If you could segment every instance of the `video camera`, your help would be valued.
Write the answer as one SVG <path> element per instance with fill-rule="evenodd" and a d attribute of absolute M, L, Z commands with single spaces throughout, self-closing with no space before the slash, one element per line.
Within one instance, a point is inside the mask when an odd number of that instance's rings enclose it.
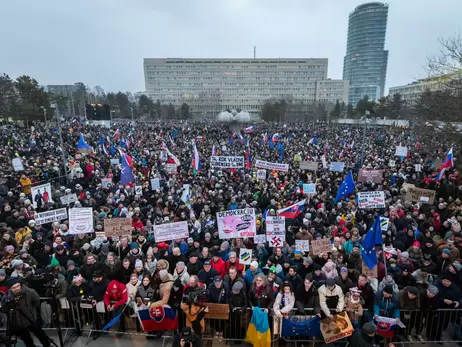
<path fill-rule="evenodd" d="M 196 345 L 196 337 L 193 329 L 189 327 L 184 327 L 181 332 L 180 335 L 180 342 L 182 339 L 185 343 L 184 344 L 185 347 L 195 347 Z"/>
<path fill-rule="evenodd" d="M 204 302 L 208 299 L 208 290 L 205 288 L 200 288 L 200 289 L 193 291 L 188 294 L 188 300 L 197 305 L 198 304 Z"/>

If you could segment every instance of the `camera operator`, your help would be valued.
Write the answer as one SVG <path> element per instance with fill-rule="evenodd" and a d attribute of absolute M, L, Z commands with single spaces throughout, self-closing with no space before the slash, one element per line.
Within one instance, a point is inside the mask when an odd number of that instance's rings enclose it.
<path fill-rule="evenodd" d="M 196 334 L 195 334 L 193 329 L 189 327 L 184 327 L 181 332 L 181 333 L 175 336 L 172 345 L 172 347 L 201 347 L 203 346 L 203 342 L 200 336 Z"/>
<path fill-rule="evenodd" d="M 9 334 L 15 335 L 21 339 L 27 347 L 35 347 L 35 344 L 30 333 L 33 333 L 44 347 L 50 347 L 50 340 L 41 327 L 36 324 L 37 318 L 37 313 L 40 303 L 40 299 L 37 293 L 32 289 L 24 285 L 21 285 L 20 278 L 11 278 L 9 281 L 10 288 L 6 295 L 1 299 L 2 309 L 8 316 L 8 327 L 7 327 Z"/>

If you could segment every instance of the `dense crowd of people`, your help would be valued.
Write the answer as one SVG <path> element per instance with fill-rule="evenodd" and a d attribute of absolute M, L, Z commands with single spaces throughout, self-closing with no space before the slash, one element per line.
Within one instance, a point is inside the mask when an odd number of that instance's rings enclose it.
<path fill-rule="evenodd" d="M 24 130 L 10 124 L 1 130 L 1 168 L 5 193 L 0 199 L 0 291 L 7 295 L 9 288 L 36 292 L 36 298 L 51 295 L 46 284 L 53 278 L 58 284 L 56 298 L 65 297 L 72 303 L 88 299 L 104 302 L 109 317 L 118 315 L 129 304 L 118 324 L 121 332 L 137 307 L 170 305 L 197 334 L 203 331 L 207 302 L 229 304 L 234 340 L 245 337 L 244 317 L 248 308 L 257 307 L 270 311 L 273 319 L 309 312 L 324 318 L 346 310 L 355 329 L 379 316 L 392 317 L 404 322 L 409 339 L 439 341 L 450 324 L 461 325 L 461 262 L 462 180 L 455 166 L 447 168 L 441 180 L 436 180 L 438 159 L 444 160 L 451 146 L 435 134 L 419 136 L 406 129 L 387 127 L 348 127 L 322 123 L 278 124 L 257 124 L 248 134 L 243 130 L 234 132 L 225 125 L 212 122 L 119 122 L 110 129 L 97 125 L 73 122 L 60 129 L 37 124 Z M 269 247 L 268 243 L 255 243 L 253 238 L 219 239 L 216 212 L 254 207 L 256 214 L 256 235 L 266 234 L 265 217 L 304 199 L 303 211 L 294 219 L 286 219 L 285 243 L 279 247 Z M 35 214 L 63 207 L 89 207 L 93 208 L 94 232 L 74 235 L 69 232 L 68 219 L 38 225 L 34 219 Z M 364 272 L 361 251 L 362 240 L 378 214 L 390 219 L 382 235 L 383 245 L 377 249 L 377 276 Z M 189 238 L 159 242 L 155 240 L 152 226 L 186 220 L 189 230 Z M 104 237 L 104 219 L 132 218 L 132 232 L 118 238 Z M 315 256 L 295 249 L 295 240 L 317 240 L 324 238 L 331 239 L 332 251 Z M 386 207 L 379 209 L 358 208 L 357 193 L 363 191 L 385 191 Z M 250 165 L 239 169 L 217 169 L 210 166 L 211 153 L 223 156 L 245 156 Z M 406 184 L 437 191 L 434 203 L 406 201 Z M 268 170 L 267 179 L 256 179 L 256 159 L 291 165 L 288 172 Z M 111 165 L 111 160 L 120 158 L 120 151 L 129 156 L 134 179 L 130 184 L 121 184 L 121 165 Z M 340 185 L 349 170 L 354 174 L 355 191 L 339 201 L 334 201 Z M 358 169 L 381 170 L 382 178 L 379 183 L 358 182 Z M 21 304 L 28 315 L 36 321 L 39 304 L 28 294 Z M 163 143 L 180 162 L 175 172 L 167 172 Z M 31 188 L 49 182 L 52 187 L 51 197 L 33 197 Z M 333 172 L 321 164 L 323 154 L 327 162 L 345 162 L 344 172 Z M 239 248 L 253 249 L 251 264 L 246 266 L 239 262 Z M 229 337 L 228 327 L 217 321 L 216 337 Z M 189 294 L 206 287 L 206 296 L 198 304 Z M 319 162 L 318 170 L 300 169 L 300 161 Z M 316 192 L 307 197 L 303 191 L 303 183 L 316 183 Z M 78 199 L 68 206 L 62 204 L 60 197 L 75 193 Z M 92 150 L 80 151 L 76 149 L 81 134 Z M 24 167 L 23 171 L 14 171 L 10 161 L 19 157 Z M 407 156 L 395 156 L 396 145 L 408 147 Z M 190 184 L 189 202 L 182 199 L 183 184 Z M 200 169 L 194 163 L 193 139 L 199 154 Z M 160 189 L 152 190 L 151 178 L 159 178 Z M 142 185 L 142 194 L 134 194 L 137 185 Z M 102 179 L 111 179 L 111 186 L 103 185 Z M 59 135 L 63 137 L 64 149 L 59 144 Z M 23 336 L 28 323 L 20 327 Z M 448 309 L 455 313 L 441 315 Z"/>

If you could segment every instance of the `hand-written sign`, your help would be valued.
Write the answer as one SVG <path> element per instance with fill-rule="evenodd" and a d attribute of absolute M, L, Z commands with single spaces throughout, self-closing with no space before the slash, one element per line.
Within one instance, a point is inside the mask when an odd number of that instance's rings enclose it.
<path fill-rule="evenodd" d="M 106 237 L 121 237 L 131 235 L 132 225 L 132 218 L 112 218 L 110 219 L 104 219 L 104 229 Z"/>
<path fill-rule="evenodd" d="M 167 163 L 165 166 L 167 172 L 170 173 L 176 173 L 177 171 L 177 166 L 178 165 L 174 164 Z"/>
<path fill-rule="evenodd" d="M 404 146 L 396 146 L 395 155 L 396 156 L 404 157 L 407 156 L 408 152 L 408 148 Z"/>
<path fill-rule="evenodd" d="M 229 304 L 228 304 L 207 303 L 206 306 L 208 307 L 208 311 L 205 315 L 205 318 L 209 319 L 213 319 L 228 320 L 229 318 Z"/>
<path fill-rule="evenodd" d="M 407 189 L 406 198 L 405 196 L 406 201 L 421 202 L 427 204 L 433 204 L 436 195 L 436 191 L 432 190 L 425 189 L 419 188 L 409 188 Z"/>
<path fill-rule="evenodd" d="M 285 240 L 285 217 L 279 216 L 266 216 L 266 238 L 270 245 L 273 245 L 278 242 L 281 243 Z"/>
<path fill-rule="evenodd" d="M 332 245 L 330 239 L 318 239 L 320 240 L 315 240 L 311 241 L 310 252 L 311 255 L 319 255 L 319 254 L 332 252 Z"/>
<path fill-rule="evenodd" d="M 295 249 L 302 252 L 309 252 L 309 240 L 295 240 Z"/>
<path fill-rule="evenodd" d="M 310 194 L 315 194 L 316 192 L 316 184 L 312 183 L 308 183 L 310 184 L 303 184 L 303 192 L 305 195 Z"/>
<path fill-rule="evenodd" d="M 381 183 L 383 179 L 383 171 L 381 170 L 368 170 L 360 169 L 359 172 L 358 177 L 358 181 L 361 182 L 366 182 Z"/>
<path fill-rule="evenodd" d="M 373 209 L 378 208 L 385 208 L 385 195 L 384 191 L 371 191 L 367 192 L 359 192 L 358 195 L 358 207 L 363 209 L 367 209 L 369 208 Z"/>
<path fill-rule="evenodd" d="M 180 222 L 169 223 L 157 225 L 153 225 L 154 231 L 155 242 L 161 242 L 174 240 L 179 239 L 184 239 L 189 237 L 189 233 L 188 224 L 185 220 Z"/>
<path fill-rule="evenodd" d="M 242 156 L 235 156 L 237 157 L 229 156 L 212 156 L 210 159 L 210 164 L 212 168 L 243 168 L 244 166 L 244 157 Z"/>
<path fill-rule="evenodd" d="M 318 162 L 308 161 L 301 161 L 300 164 L 300 169 L 307 170 L 315 171 L 318 170 L 319 164 Z"/>

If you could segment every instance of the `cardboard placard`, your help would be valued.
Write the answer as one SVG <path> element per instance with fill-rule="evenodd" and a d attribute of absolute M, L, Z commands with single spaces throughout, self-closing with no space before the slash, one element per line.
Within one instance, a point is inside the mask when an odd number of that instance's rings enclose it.
<path fill-rule="evenodd" d="M 104 219 L 104 231 L 106 237 L 121 237 L 131 235 L 132 225 L 132 218 L 112 218 L 110 219 Z"/>
<path fill-rule="evenodd" d="M 419 202 L 426 204 L 433 204 L 435 199 L 436 193 L 436 191 L 427 189 L 417 188 L 413 187 L 415 188 L 408 188 L 406 194 L 405 199 L 406 201 Z"/>
<path fill-rule="evenodd" d="M 406 191 L 410 188 L 416 188 L 414 184 L 407 183 L 403 183 L 402 188 L 403 189 L 407 190 Z"/>
<path fill-rule="evenodd" d="M 321 332 L 326 343 L 331 343 L 338 340 L 348 337 L 352 335 L 354 331 L 350 320 L 346 312 L 342 312 L 334 315 L 332 319 L 326 318 L 321 321 Z"/>
<path fill-rule="evenodd" d="M 306 170 L 317 171 L 319 167 L 319 163 L 318 162 L 310 161 L 301 161 L 300 164 L 300 169 Z"/>
<path fill-rule="evenodd" d="M 309 252 L 309 240 L 295 240 L 295 249 L 302 252 Z"/>
<path fill-rule="evenodd" d="M 207 303 L 206 306 L 208 307 L 208 311 L 205 315 L 205 318 L 209 319 L 213 319 L 228 320 L 229 318 L 229 304 L 228 304 Z"/>
<path fill-rule="evenodd" d="M 360 169 L 358 175 L 358 181 L 361 182 L 366 182 L 381 183 L 383 179 L 383 171 L 381 170 L 368 170 Z"/>
<path fill-rule="evenodd" d="M 310 254 L 313 255 L 319 255 L 319 254 L 332 252 L 332 245 L 330 239 L 318 239 L 320 240 L 315 240 L 311 241 L 310 249 L 311 248 Z"/>
<path fill-rule="evenodd" d="M 377 267 L 376 265 L 373 269 L 369 269 L 366 264 L 362 260 L 362 274 L 363 274 L 367 277 L 377 278 L 378 274 L 377 271 Z"/>
<path fill-rule="evenodd" d="M 240 248 L 239 251 L 239 263 L 245 265 L 250 265 L 250 264 L 252 260 L 252 249 Z"/>

